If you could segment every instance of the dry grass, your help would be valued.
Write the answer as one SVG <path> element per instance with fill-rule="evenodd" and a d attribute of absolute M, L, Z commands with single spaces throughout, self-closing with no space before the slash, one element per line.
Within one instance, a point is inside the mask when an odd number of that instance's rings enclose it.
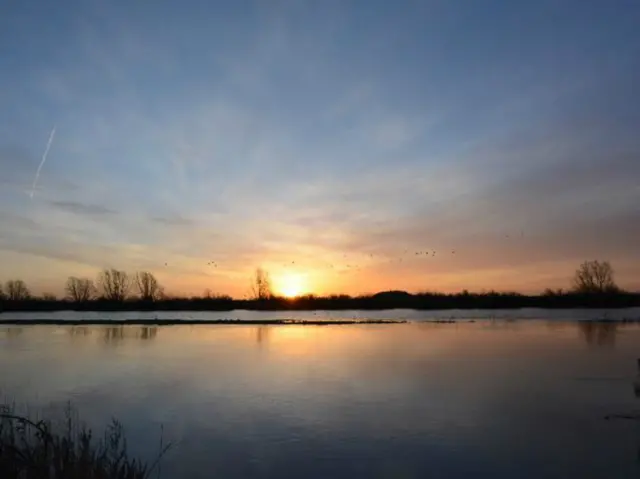
<path fill-rule="evenodd" d="M 122 425 L 114 419 L 99 439 L 94 438 L 92 431 L 79 423 L 70 406 L 65 410 L 65 421 L 62 427 L 54 428 L 50 420 L 35 420 L 15 414 L 11 406 L 0 406 L 0 478 L 6 479 L 146 479 L 159 465 L 159 461 L 171 446 L 163 447 L 161 438 L 159 455 L 155 461 L 150 465 L 129 456 L 127 452 L 127 444 Z"/>

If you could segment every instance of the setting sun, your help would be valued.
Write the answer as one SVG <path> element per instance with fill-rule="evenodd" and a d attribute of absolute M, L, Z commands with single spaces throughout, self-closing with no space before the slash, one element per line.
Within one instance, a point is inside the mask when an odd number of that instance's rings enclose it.
<path fill-rule="evenodd" d="M 275 286 L 278 293 L 286 297 L 292 298 L 304 294 L 307 290 L 306 280 L 303 275 L 290 273 L 277 278 Z"/>

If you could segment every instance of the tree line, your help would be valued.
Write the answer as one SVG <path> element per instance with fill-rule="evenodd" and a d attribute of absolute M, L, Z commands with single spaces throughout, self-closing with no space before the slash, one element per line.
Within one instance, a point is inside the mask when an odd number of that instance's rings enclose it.
<path fill-rule="evenodd" d="M 121 302 L 127 299 L 138 299 L 144 301 L 155 301 L 164 297 L 164 290 L 152 272 L 145 271 L 137 272 L 131 275 L 124 271 L 113 269 L 105 269 L 98 274 L 96 280 L 85 277 L 69 276 L 65 284 L 65 299 L 73 302 L 82 303 L 94 300 L 101 300 L 117 302 Z M 0 283 L 0 298 L 9 301 L 24 301 L 35 299 L 24 281 L 19 279 L 5 281 L 4 289 Z M 58 299 L 54 294 L 44 293 L 40 299 L 47 301 L 54 301 Z"/>
<path fill-rule="evenodd" d="M 17 279 L 6 281 L 3 287 L 0 283 L 0 310 L 107 309 L 152 309 L 184 310 L 281 309 L 379 309 L 398 308 L 423 309 L 480 308 L 559 307 L 619 307 L 640 306 L 640 293 L 630 293 L 622 290 L 615 284 L 613 268 L 608 261 L 584 261 L 576 270 L 570 289 L 546 289 L 541 295 L 525 295 L 514 292 L 495 292 L 470 293 L 466 290 L 453 294 L 426 292 L 411 294 L 404 291 L 387 291 L 369 295 L 354 296 L 342 295 L 318 296 L 309 294 L 294 298 L 283 298 L 274 293 L 269 274 L 265 269 L 258 268 L 251 279 L 249 297 L 245 299 L 234 299 L 227 295 L 212 294 L 209 289 L 201 296 L 181 297 L 169 296 L 152 272 L 142 271 L 132 274 L 116 269 L 104 269 L 95 278 L 70 276 L 65 283 L 65 296 L 62 300 L 51 294 L 34 297 L 24 281 Z"/>

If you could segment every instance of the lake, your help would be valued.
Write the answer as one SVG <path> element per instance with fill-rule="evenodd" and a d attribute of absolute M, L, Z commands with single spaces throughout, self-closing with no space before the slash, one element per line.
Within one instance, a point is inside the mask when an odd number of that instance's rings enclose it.
<path fill-rule="evenodd" d="M 633 387 L 640 350 L 640 324 L 593 323 L 579 320 L 601 317 L 640 318 L 640 309 L 612 311 L 585 310 L 316 312 L 146 313 L 4 313 L 0 318 L 131 318 L 336 319 L 344 318 L 407 319 L 407 324 L 292 326 L 207 325 L 150 327 L 68 326 L 0 326 L 0 398 L 42 415 L 58 414 L 70 399 L 88 425 L 100 427 L 113 415 L 124 423 L 131 452 L 150 459 L 158 452 L 161 426 L 163 441 L 176 444 L 162 462 L 161 478 L 265 477 L 346 478 L 480 478 L 639 478 L 640 421 L 603 419 L 609 414 L 627 414 L 640 409 Z M 453 324 L 429 322 L 440 319 L 454 319 Z"/>

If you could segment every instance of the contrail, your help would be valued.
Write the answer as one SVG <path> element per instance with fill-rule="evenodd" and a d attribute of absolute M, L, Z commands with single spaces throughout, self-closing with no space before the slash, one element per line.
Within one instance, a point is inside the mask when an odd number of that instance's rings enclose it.
<path fill-rule="evenodd" d="M 31 200 L 33 197 L 36 185 L 39 178 L 40 172 L 46 160 L 47 156 L 55 135 L 56 126 L 54 126 L 50 134 L 45 150 L 43 154 L 42 159 L 37 169 L 35 177 L 32 186 L 30 194 Z"/>

